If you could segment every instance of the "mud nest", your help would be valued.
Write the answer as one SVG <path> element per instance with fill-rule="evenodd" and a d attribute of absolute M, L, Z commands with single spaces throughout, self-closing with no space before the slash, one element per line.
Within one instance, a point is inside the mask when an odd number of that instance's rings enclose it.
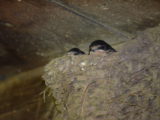
<path fill-rule="evenodd" d="M 121 49 L 119 49 L 117 53 L 110 54 L 105 56 L 87 55 L 69 57 L 71 56 L 65 56 L 52 60 L 45 68 L 45 73 L 43 77 L 45 81 L 46 85 L 49 90 L 49 95 L 47 95 L 48 98 L 52 98 L 48 109 L 48 113 L 49 117 L 55 120 L 122 120 L 159 120 L 160 118 L 160 53 L 160 26 L 140 33 L 137 38 L 124 44 Z"/>

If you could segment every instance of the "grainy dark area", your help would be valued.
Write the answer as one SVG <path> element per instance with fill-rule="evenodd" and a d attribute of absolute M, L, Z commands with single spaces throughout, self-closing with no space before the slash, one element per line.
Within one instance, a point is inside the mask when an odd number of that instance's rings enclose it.
<path fill-rule="evenodd" d="M 159 60 L 158 55 L 157 48 L 159 44 L 159 38 L 160 6 L 160 0 L 55 0 L 68 7 L 63 7 L 51 0 L 0 0 L 0 100 L 1 104 L 0 111 L 0 120 L 46 120 L 54 118 L 60 113 L 59 108 L 55 106 L 55 97 L 48 97 L 48 89 L 45 89 L 45 84 L 41 77 L 43 74 L 43 68 L 51 59 L 63 56 L 67 51 L 73 47 L 78 47 L 87 53 L 89 43 L 97 39 L 101 39 L 106 41 L 119 51 L 117 56 L 121 56 L 120 60 L 126 60 L 126 64 L 125 66 L 123 61 L 121 64 L 115 63 L 117 67 L 120 66 L 127 69 L 132 70 L 145 66 L 145 68 L 131 77 L 136 79 L 125 81 L 121 78 L 130 76 L 130 72 L 119 74 L 119 69 L 117 69 L 116 77 L 117 76 L 121 77 L 114 80 L 119 80 L 126 84 L 127 86 L 121 84 L 113 86 L 109 83 L 110 86 L 107 85 L 107 89 L 118 87 L 125 87 L 118 92 L 122 92 L 130 93 L 127 88 L 133 85 L 140 85 L 141 82 L 146 84 L 143 86 L 153 87 L 149 83 L 154 83 L 153 86 L 155 87 L 155 91 L 146 89 L 141 93 L 136 93 L 128 98 L 123 96 L 127 102 L 132 103 L 132 109 L 124 104 L 119 107 L 120 112 L 117 110 L 113 111 L 114 114 L 121 115 L 123 119 L 132 119 L 129 113 L 136 109 L 137 111 L 136 115 L 140 116 L 139 114 L 144 112 L 147 120 L 152 117 L 149 115 L 157 116 L 153 110 L 157 110 L 158 106 L 154 104 L 157 97 L 153 95 L 157 95 L 157 89 L 154 85 L 157 84 L 158 87 L 159 81 L 149 80 L 153 78 L 156 79 L 158 74 L 157 69 L 158 64 L 154 61 Z M 104 118 L 106 118 L 103 112 L 94 114 L 97 120 Z M 109 109 L 116 106 L 121 104 L 120 100 L 115 104 L 109 104 Z M 142 101 L 146 101 L 144 107 L 143 112 L 140 105 Z M 117 88 L 110 92 L 117 95 L 114 96 L 122 94 L 116 92 Z M 148 75 L 148 82 L 141 80 L 144 76 L 144 78 Z M 78 116 L 82 113 L 85 117 L 87 113 L 85 111 L 86 107 Z M 79 59 L 81 60 L 87 60 L 89 56 Z M 151 93 L 151 96 L 147 95 L 145 90 Z M 82 74 L 82 78 L 86 74 L 91 74 L 89 73 Z M 103 107 L 96 109 L 101 111 Z M 149 113 L 145 112 L 149 107 Z M 89 89 L 89 91 L 94 93 L 95 92 Z M 105 72 L 101 71 L 99 75 Z M 89 109 L 91 112 L 94 108 Z M 96 63 L 96 59 L 92 61 Z M 154 62 L 153 66 L 149 66 Z M 73 101 L 73 105 L 77 101 Z M 105 66 L 101 69 L 106 69 Z M 68 116 L 68 113 L 63 116 Z M 152 45 L 154 46 L 152 51 Z M 157 120 L 156 116 L 154 119 Z"/>
<path fill-rule="evenodd" d="M 36 58 L 42 62 L 52 56 L 57 56 L 61 55 L 71 47 L 75 46 L 79 46 L 81 44 L 87 44 L 94 39 L 104 39 L 113 44 L 124 42 L 129 40 L 122 36 L 119 36 L 115 33 L 107 29 L 73 13 L 67 10 L 52 2 L 52 0 L 23 0 L 19 2 L 15 0 L 1 0 L 0 5 L 0 42 L 2 43 L 11 49 L 25 61 L 36 61 Z M 127 32 L 134 36 L 137 31 L 141 31 L 154 26 L 158 25 L 160 20 L 160 4 L 158 1 L 148 0 L 98 0 L 81 0 L 77 1 L 73 0 L 63 0 L 62 4 L 63 3 L 71 8 L 84 14 L 88 17 L 104 25 L 108 25 L 120 31 Z"/>

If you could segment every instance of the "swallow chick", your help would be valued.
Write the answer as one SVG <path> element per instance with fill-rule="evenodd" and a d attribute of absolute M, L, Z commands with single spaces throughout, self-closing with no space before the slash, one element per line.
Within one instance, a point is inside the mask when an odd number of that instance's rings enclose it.
<path fill-rule="evenodd" d="M 73 48 L 71 49 L 66 53 L 69 55 L 84 55 L 86 53 L 82 51 L 78 48 Z"/>
<path fill-rule="evenodd" d="M 96 40 L 92 42 L 89 46 L 89 55 L 92 54 L 100 54 L 100 55 L 102 54 L 106 54 L 112 52 L 117 52 L 114 48 L 110 47 L 112 46 L 110 45 L 104 41 L 102 40 Z"/>

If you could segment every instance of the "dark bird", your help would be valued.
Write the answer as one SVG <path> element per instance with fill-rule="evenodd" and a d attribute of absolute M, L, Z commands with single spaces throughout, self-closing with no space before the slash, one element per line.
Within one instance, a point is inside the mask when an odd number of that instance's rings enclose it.
<path fill-rule="evenodd" d="M 69 54 L 67 55 L 84 55 L 86 53 L 82 51 L 78 48 L 74 48 L 70 49 L 67 53 Z"/>
<path fill-rule="evenodd" d="M 112 52 L 117 52 L 114 48 L 110 47 L 112 46 L 110 45 L 104 41 L 102 40 L 96 40 L 92 42 L 89 46 L 89 54 L 92 52 L 96 53 L 97 52 L 105 53 Z"/>

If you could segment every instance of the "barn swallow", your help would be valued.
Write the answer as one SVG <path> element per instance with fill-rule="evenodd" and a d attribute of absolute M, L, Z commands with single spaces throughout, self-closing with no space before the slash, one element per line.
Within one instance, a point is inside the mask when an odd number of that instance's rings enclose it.
<path fill-rule="evenodd" d="M 112 46 L 110 45 L 104 41 L 102 40 L 96 40 L 92 42 L 89 46 L 89 55 L 92 53 L 101 54 L 103 54 L 106 53 L 104 54 L 112 52 L 117 52 L 114 48 L 110 47 Z"/>
<path fill-rule="evenodd" d="M 67 55 L 84 55 L 86 53 L 82 51 L 78 48 L 74 48 L 70 49 L 67 53 L 69 54 Z"/>

